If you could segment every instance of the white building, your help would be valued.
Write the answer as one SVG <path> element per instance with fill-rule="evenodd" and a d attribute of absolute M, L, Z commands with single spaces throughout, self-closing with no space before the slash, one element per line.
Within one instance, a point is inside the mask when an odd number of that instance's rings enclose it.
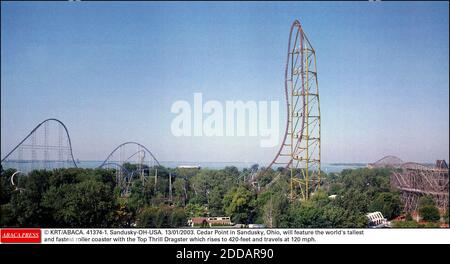
<path fill-rule="evenodd" d="M 368 213 L 366 216 L 368 218 L 369 222 L 369 228 L 376 228 L 389 227 L 390 225 L 390 224 L 387 220 L 382 214 L 382 213 L 377 211 L 377 212 Z"/>

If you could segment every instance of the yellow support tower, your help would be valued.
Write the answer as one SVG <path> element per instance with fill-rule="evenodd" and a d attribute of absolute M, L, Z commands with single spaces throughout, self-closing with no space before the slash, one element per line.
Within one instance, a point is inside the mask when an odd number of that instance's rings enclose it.
<path fill-rule="evenodd" d="M 315 51 L 303 30 L 300 23 L 297 19 L 291 26 L 289 38 L 287 58 L 285 73 L 285 92 L 287 112 L 287 119 L 285 133 L 279 150 L 272 162 L 267 166 L 266 170 L 259 174 L 258 178 L 265 174 L 272 166 L 282 166 L 290 171 L 290 197 L 292 201 L 299 198 L 305 200 L 309 199 L 316 190 L 320 188 L 321 159 L 320 138 L 321 121 L 320 120 L 320 108 Z M 280 178 L 280 173 L 265 187 L 269 187 Z"/>
<path fill-rule="evenodd" d="M 288 120 L 290 127 L 288 134 L 290 135 L 290 148 L 291 160 L 288 165 L 291 176 L 291 199 L 295 200 L 300 194 L 300 198 L 307 200 L 320 186 L 320 107 L 317 74 L 315 51 L 303 30 L 298 20 L 292 24 L 288 52 L 288 63 L 286 69 L 286 83 L 290 90 L 289 116 Z"/>

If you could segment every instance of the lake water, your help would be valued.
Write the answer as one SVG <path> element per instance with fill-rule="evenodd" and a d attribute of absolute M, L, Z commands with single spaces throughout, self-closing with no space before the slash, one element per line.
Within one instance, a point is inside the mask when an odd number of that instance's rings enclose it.
<path fill-rule="evenodd" d="M 203 168 L 214 169 L 222 169 L 228 166 L 234 166 L 241 170 L 244 168 L 249 168 L 256 163 L 248 162 L 195 162 L 159 161 L 162 166 L 173 168 L 182 165 L 195 166 L 199 166 Z M 24 172 L 28 172 L 32 170 L 32 168 L 42 168 L 46 167 L 48 168 L 69 167 L 72 163 L 64 163 L 53 161 L 51 161 L 46 164 L 42 161 L 30 162 L 32 161 L 26 162 L 6 161 L 2 163 L 4 169 L 11 168 L 15 168 L 19 170 Z M 352 169 L 366 167 L 367 163 L 322 163 L 322 170 L 327 173 L 335 172 L 336 173 L 340 172 L 344 169 Z M 101 165 L 103 161 L 86 161 L 77 161 L 77 166 L 81 168 L 95 168 Z M 261 163 L 260 166 L 264 166 Z"/>

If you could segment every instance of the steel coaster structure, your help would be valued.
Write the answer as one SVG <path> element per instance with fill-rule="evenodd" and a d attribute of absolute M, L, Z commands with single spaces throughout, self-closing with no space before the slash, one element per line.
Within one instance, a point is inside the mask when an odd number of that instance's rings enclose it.
<path fill-rule="evenodd" d="M 72 145 L 70 135 L 66 125 L 61 121 L 55 118 L 48 118 L 40 123 L 19 142 L 1 161 L 2 165 L 6 163 L 6 167 L 15 169 L 23 175 L 35 169 L 50 169 L 74 167 L 78 167 L 73 154 Z M 145 173 L 150 167 L 157 166 L 161 166 L 159 162 L 150 150 L 145 146 L 136 142 L 131 141 L 120 144 L 112 151 L 98 168 L 106 168 L 115 169 L 116 177 L 116 183 L 120 186 L 122 195 L 128 195 L 132 181 L 140 175 L 142 181 L 145 181 Z M 124 166 L 127 162 L 137 169 L 131 170 Z M 13 176 L 10 183 L 14 186 Z M 155 180 L 157 176 L 156 171 Z"/>
<path fill-rule="evenodd" d="M 1 163 L 8 162 L 9 166 L 25 172 L 35 169 L 46 169 L 77 166 L 73 154 L 71 140 L 69 132 L 65 124 L 61 121 L 55 118 L 49 118 L 40 123 L 1 160 Z"/>
<path fill-rule="evenodd" d="M 116 177 L 116 181 L 121 190 L 121 195 L 125 196 L 129 195 L 132 182 L 136 177 L 139 177 L 144 185 L 147 178 L 146 176 L 150 176 L 149 168 L 156 166 L 160 166 L 159 162 L 148 148 L 137 142 L 130 141 L 121 144 L 114 148 L 99 167 L 102 168 L 115 169 Z M 125 168 L 126 164 L 132 165 L 137 168 L 131 170 Z M 157 180 L 157 169 L 155 169 L 155 184 Z"/>
<path fill-rule="evenodd" d="M 128 141 L 121 144 L 114 148 L 104 161 L 99 167 L 103 166 L 110 161 L 116 161 L 120 160 L 119 165 L 124 163 L 133 161 L 133 157 L 135 159 L 137 164 L 142 164 L 146 157 L 146 152 L 151 158 L 148 162 L 155 162 L 159 166 L 161 166 L 159 162 L 149 149 L 143 145 L 137 142 L 132 141 Z M 120 157 L 115 156 L 119 151 Z M 132 151 L 127 153 L 130 149 Z M 134 146 L 137 149 L 133 149 Z M 131 153 L 131 155 L 126 155 Z"/>
<path fill-rule="evenodd" d="M 262 177 L 271 167 L 280 166 L 289 171 L 290 175 L 290 197 L 292 201 L 298 198 L 306 200 L 320 187 L 321 159 L 321 131 L 320 108 L 316 59 L 316 53 L 305 33 L 299 21 L 295 20 L 291 26 L 288 45 L 287 58 L 285 69 L 285 97 L 287 112 L 286 124 L 284 136 L 280 147 L 276 155 L 272 161 L 257 178 Z M 281 176 L 282 172 L 279 172 L 268 186 L 272 185 Z"/>

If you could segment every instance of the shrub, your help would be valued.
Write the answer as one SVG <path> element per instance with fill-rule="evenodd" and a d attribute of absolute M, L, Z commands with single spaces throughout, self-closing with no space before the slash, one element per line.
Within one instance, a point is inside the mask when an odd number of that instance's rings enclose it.
<path fill-rule="evenodd" d="M 177 208 L 169 206 L 146 206 L 138 213 L 137 220 L 137 227 L 154 228 L 181 227 L 186 226 L 187 221 L 185 211 L 183 208 Z"/>
<path fill-rule="evenodd" d="M 383 193 L 378 194 L 374 200 L 370 203 L 369 210 L 370 212 L 380 211 L 386 219 L 391 219 L 399 215 L 400 215 L 402 208 L 400 198 L 398 194 L 396 193 L 383 192 Z"/>
<path fill-rule="evenodd" d="M 412 215 L 409 213 L 407 213 L 405 219 L 406 217 L 406 221 L 413 221 Z"/>
<path fill-rule="evenodd" d="M 395 222 L 393 225 L 394 228 L 421 228 L 425 227 L 424 225 L 419 223 L 415 221 L 403 221 L 401 222 Z"/>
<path fill-rule="evenodd" d="M 430 221 L 439 221 L 440 217 L 439 211 L 437 207 L 432 205 L 426 205 L 419 209 L 419 212 L 423 220 Z"/>

